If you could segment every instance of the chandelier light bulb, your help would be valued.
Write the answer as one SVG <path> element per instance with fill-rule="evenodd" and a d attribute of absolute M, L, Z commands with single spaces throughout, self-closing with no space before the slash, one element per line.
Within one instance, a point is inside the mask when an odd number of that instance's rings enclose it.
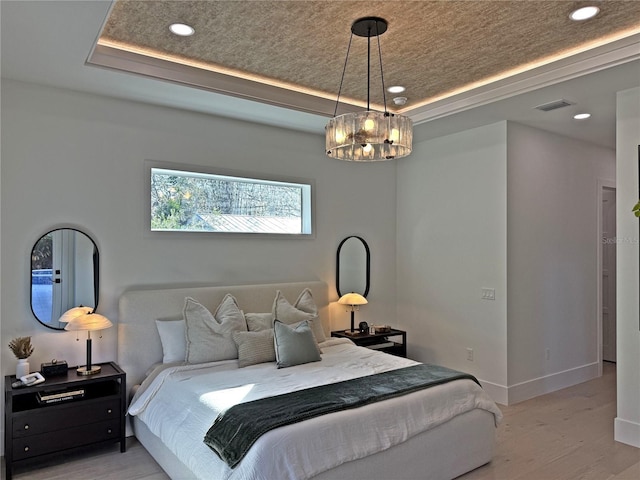
<path fill-rule="evenodd" d="M 367 119 L 364 123 L 364 128 L 366 131 L 370 131 L 374 130 L 375 126 L 375 123 L 373 119 Z"/>

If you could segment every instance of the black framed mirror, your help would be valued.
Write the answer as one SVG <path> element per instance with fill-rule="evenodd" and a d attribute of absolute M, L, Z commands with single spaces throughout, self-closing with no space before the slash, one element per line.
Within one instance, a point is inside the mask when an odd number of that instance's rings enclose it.
<path fill-rule="evenodd" d="M 87 234 L 72 228 L 60 228 L 48 232 L 38 239 L 31 250 L 30 266 L 30 303 L 33 314 L 40 323 L 49 328 L 63 330 L 66 324 L 58 321 L 61 315 L 69 309 L 80 305 L 96 308 L 98 301 L 99 271 L 99 253 L 96 244 Z"/>
<path fill-rule="evenodd" d="M 367 242 L 362 238 L 358 236 L 349 236 L 342 240 L 337 249 L 336 276 L 336 287 L 339 297 L 349 292 L 358 293 L 366 297 L 369 291 L 370 283 L 370 251 Z"/>

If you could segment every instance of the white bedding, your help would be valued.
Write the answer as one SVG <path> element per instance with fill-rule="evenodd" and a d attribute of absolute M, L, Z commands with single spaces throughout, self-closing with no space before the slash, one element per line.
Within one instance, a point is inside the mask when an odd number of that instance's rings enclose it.
<path fill-rule="evenodd" d="M 356 346 L 347 339 L 330 339 L 320 345 L 323 351 L 321 361 L 278 370 L 274 363 L 264 363 L 240 369 L 236 360 L 197 365 L 169 366 L 149 377 L 138 391 L 129 409 L 129 414 L 138 416 L 157 437 L 200 479 L 303 480 L 347 462 L 387 449 L 421 432 L 441 424 L 459 414 L 478 408 L 494 413 L 496 424 L 501 418 L 501 412 L 479 386 L 470 380 L 459 380 L 360 408 L 331 414 L 273 430 L 262 436 L 236 468 L 232 470 L 204 444 L 203 439 L 219 412 L 237 403 L 409 366 L 417 362 Z"/>

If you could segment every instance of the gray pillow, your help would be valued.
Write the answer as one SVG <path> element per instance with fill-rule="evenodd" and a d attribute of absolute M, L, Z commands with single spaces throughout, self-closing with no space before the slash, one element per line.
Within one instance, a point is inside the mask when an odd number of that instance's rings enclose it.
<path fill-rule="evenodd" d="M 305 288 L 301 293 L 295 303 L 292 306 L 279 289 L 277 292 L 272 309 L 273 318 L 290 325 L 307 319 L 317 342 L 324 342 L 326 339 L 321 321 L 318 315 L 318 310 L 311 293 L 310 289 Z"/>
<path fill-rule="evenodd" d="M 320 361 L 321 357 L 315 340 L 309 324 L 306 320 L 301 322 L 295 327 L 290 326 L 276 319 L 274 322 L 274 339 L 277 367 L 284 368 L 311 362 Z"/>
<path fill-rule="evenodd" d="M 184 314 L 186 330 L 186 362 L 191 363 L 201 363 L 239 358 L 237 347 L 232 338 L 232 333 L 236 331 L 246 331 L 247 329 L 243 314 L 239 308 L 233 295 L 227 294 L 213 314 L 205 307 L 190 297 L 185 298 Z"/>
<path fill-rule="evenodd" d="M 241 332 L 234 332 L 232 335 L 233 339 L 237 346 L 238 350 L 238 355 L 239 365 L 241 368 L 255 364 L 270 362 L 274 362 L 276 358 L 275 354 L 273 328 L 268 330 Z"/>

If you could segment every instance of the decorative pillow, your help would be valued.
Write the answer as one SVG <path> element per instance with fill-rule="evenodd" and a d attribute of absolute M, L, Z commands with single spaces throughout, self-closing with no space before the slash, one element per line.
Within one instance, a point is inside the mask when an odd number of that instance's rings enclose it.
<path fill-rule="evenodd" d="M 306 320 L 308 320 L 315 338 L 318 343 L 326 341 L 326 339 L 321 321 L 318 315 L 318 310 L 311 293 L 310 289 L 306 288 L 300 294 L 294 305 L 291 305 L 279 289 L 277 292 L 272 311 L 274 320 L 277 319 L 289 325 Z"/>
<path fill-rule="evenodd" d="M 295 327 L 290 326 L 276 319 L 274 322 L 274 339 L 277 367 L 284 368 L 311 362 L 320 361 L 321 357 L 315 340 L 308 321 L 303 321 Z"/>
<path fill-rule="evenodd" d="M 259 363 L 274 362 L 276 359 L 275 354 L 273 328 L 268 330 L 241 332 L 233 332 L 232 337 L 238 348 L 238 353 L 239 367 L 244 367 Z"/>
<path fill-rule="evenodd" d="M 186 362 L 191 363 L 201 363 L 239 358 L 237 347 L 232 338 L 232 333 L 238 331 L 246 331 L 247 329 L 243 314 L 238 306 L 235 298 L 228 293 L 212 315 L 208 309 L 190 297 L 185 298 L 184 315 L 186 327 Z"/>
<path fill-rule="evenodd" d="M 248 330 L 254 332 L 266 330 L 271 330 L 273 327 L 273 314 L 270 312 L 266 313 L 245 313 L 245 319 L 247 324 Z"/>
<path fill-rule="evenodd" d="M 185 320 L 174 320 L 168 321 L 160 320 L 156 320 L 157 329 L 160 336 L 163 352 L 163 363 L 184 362 L 186 357 L 186 343 Z"/>

